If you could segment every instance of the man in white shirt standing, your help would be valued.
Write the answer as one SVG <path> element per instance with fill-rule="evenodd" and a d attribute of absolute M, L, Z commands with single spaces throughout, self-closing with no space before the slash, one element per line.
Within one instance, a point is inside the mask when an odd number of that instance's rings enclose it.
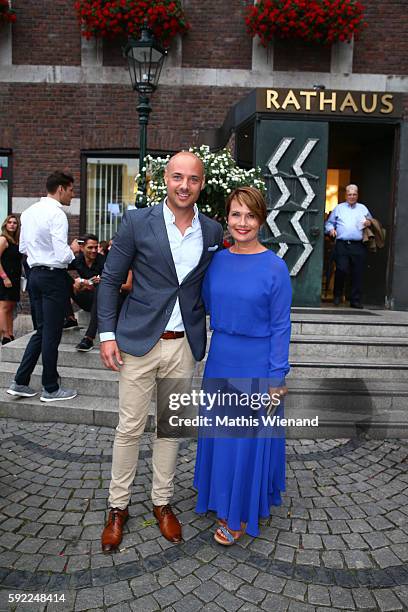
<path fill-rule="evenodd" d="M 60 172 L 55 172 L 48 177 L 46 184 L 47 196 L 42 198 L 22 213 L 21 218 L 20 252 L 27 255 L 27 262 L 31 270 L 30 276 L 31 292 L 37 323 L 36 333 L 32 336 L 27 346 L 14 380 L 7 391 L 11 395 L 19 397 L 32 397 L 38 393 L 29 386 L 31 376 L 41 354 L 43 364 L 41 401 L 46 402 L 73 399 L 77 394 L 76 390 L 61 388 L 57 369 L 58 347 L 61 339 L 68 288 L 66 272 L 67 266 L 74 258 L 74 253 L 67 244 L 68 228 L 68 221 L 62 205 L 69 206 L 74 195 L 73 186 L 74 179 L 71 175 Z"/>

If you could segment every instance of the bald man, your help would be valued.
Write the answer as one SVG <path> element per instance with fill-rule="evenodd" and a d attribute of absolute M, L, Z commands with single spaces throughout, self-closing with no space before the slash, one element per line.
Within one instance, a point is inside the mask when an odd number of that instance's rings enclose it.
<path fill-rule="evenodd" d="M 196 204 L 205 181 L 203 163 L 192 152 L 180 152 L 171 158 L 165 170 L 167 196 L 163 203 L 147 208 L 126 212 L 107 259 L 99 287 L 98 304 L 98 326 L 100 333 L 101 357 L 106 367 L 120 372 L 119 393 L 119 420 L 114 441 L 108 519 L 102 534 L 102 551 L 108 553 L 116 550 L 122 539 L 123 527 L 127 519 L 131 488 L 137 469 L 140 438 L 144 430 L 155 385 L 159 404 L 165 381 L 179 379 L 185 381 L 192 378 L 195 362 L 204 358 L 206 342 L 205 312 L 201 297 L 201 286 L 204 274 L 215 252 L 222 247 L 223 231 L 220 224 L 202 215 L 198 210 Z M 153 505 L 153 512 L 163 536 L 171 542 L 182 542 L 181 526 L 170 505 L 174 489 L 174 479 L 178 449 L 178 439 L 156 438 L 153 445 L 152 465 L 153 469 L 151 498 Z M 125 281 L 129 268 L 133 273 L 133 287 L 117 318 L 117 303 L 120 285 Z M 158 411 L 166 407 L 158 405 Z"/>
<path fill-rule="evenodd" d="M 331 213 L 325 225 L 325 232 L 336 239 L 334 255 L 336 264 L 336 268 L 334 288 L 334 305 L 339 305 L 342 301 L 346 276 L 351 270 L 351 286 L 350 307 L 360 309 L 364 308 L 361 302 L 364 269 L 367 251 L 362 241 L 364 228 L 371 225 L 372 216 L 368 209 L 365 205 L 358 202 L 358 186 L 350 183 L 346 188 L 346 201 L 337 205 Z"/>

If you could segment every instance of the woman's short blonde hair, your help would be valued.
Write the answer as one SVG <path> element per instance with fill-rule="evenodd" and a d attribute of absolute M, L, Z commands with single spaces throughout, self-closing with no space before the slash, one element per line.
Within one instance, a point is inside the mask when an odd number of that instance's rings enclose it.
<path fill-rule="evenodd" d="M 251 212 L 255 215 L 261 225 L 265 223 L 267 216 L 267 208 L 265 199 L 261 191 L 253 187 L 247 186 L 236 188 L 228 197 L 225 208 L 227 217 L 229 216 L 232 201 L 235 200 L 241 205 L 246 205 Z"/>

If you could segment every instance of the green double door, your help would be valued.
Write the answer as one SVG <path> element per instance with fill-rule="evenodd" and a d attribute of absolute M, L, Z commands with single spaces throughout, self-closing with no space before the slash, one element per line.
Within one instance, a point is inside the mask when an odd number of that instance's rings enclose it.
<path fill-rule="evenodd" d="M 266 120 L 262 119 L 257 122 L 256 132 L 255 163 L 264 170 L 268 194 L 268 218 L 262 234 L 263 242 L 285 260 L 291 275 L 293 292 L 293 305 L 302 306 L 319 306 L 321 295 L 324 237 L 324 219 L 328 146 L 328 124 L 319 122 Z"/>

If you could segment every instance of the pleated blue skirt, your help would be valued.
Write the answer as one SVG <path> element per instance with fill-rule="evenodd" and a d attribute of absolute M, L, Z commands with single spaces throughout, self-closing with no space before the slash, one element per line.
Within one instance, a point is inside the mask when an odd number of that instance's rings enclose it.
<path fill-rule="evenodd" d="M 230 529 L 239 531 L 242 522 L 246 523 L 246 532 L 253 537 L 259 536 L 259 519 L 269 517 L 271 505 L 281 505 L 281 494 L 285 489 L 285 440 L 281 433 L 278 437 L 244 438 L 215 438 L 199 437 L 195 469 L 194 485 L 198 492 L 196 511 L 200 513 L 214 511 L 219 519 L 225 519 Z M 204 375 L 208 379 L 230 378 L 243 379 L 268 378 L 270 339 L 233 335 L 214 331 L 212 338 Z M 283 406 L 280 406 L 278 414 L 282 415 Z"/>

